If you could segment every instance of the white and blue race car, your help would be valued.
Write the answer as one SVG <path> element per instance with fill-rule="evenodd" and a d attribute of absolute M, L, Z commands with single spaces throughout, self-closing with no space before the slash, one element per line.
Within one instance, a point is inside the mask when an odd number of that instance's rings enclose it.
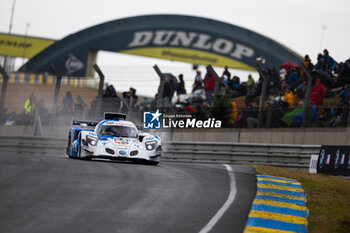
<path fill-rule="evenodd" d="M 162 152 L 161 143 L 161 139 L 157 136 L 152 136 L 151 134 L 139 132 L 136 126 L 131 122 L 126 120 L 126 114 L 114 113 L 104 113 L 104 119 L 98 123 L 94 122 L 80 121 L 73 121 L 73 125 L 70 130 L 68 138 L 67 155 L 71 158 L 75 158 L 88 159 L 97 158 L 115 160 L 128 160 L 138 162 L 145 162 L 150 164 L 157 165 Z"/>

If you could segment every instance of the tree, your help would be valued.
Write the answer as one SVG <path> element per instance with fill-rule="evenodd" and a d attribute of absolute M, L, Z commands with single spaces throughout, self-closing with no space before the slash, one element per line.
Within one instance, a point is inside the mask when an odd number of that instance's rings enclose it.
<path fill-rule="evenodd" d="M 214 97 L 214 102 L 213 106 L 209 109 L 211 116 L 217 120 L 221 120 L 222 124 L 222 127 L 232 127 L 234 123 L 233 119 L 231 116 L 233 107 L 230 100 L 230 96 L 226 94 L 224 94 L 216 93 Z"/>

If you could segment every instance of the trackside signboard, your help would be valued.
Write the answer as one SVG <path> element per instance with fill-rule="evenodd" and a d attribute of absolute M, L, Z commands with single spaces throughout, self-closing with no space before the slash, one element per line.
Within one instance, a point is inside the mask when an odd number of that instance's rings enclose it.
<path fill-rule="evenodd" d="M 319 155 L 317 169 L 317 173 L 321 173 L 335 175 L 350 175 L 350 146 L 333 146 L 323 145 L 320 150 Z"/>
<path fill-rule="evenodd" d="M 54 43 L 54 40 L 41 38 L 20 36 L 20 35 L 11 35 L 3 33 L 0 33 L 0 54 L 5 56 L 20 57 L 31 58 L 46 48 L 53 43 Z"/>

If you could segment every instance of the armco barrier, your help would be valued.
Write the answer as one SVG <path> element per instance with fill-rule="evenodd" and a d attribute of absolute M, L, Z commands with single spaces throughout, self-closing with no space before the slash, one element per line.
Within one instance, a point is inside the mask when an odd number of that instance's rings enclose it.
<path fill-rule="evenodd" d="M 244 143 L 228 143 L 206 142 L 168 142 L 162 144 L 163 148 L 162 161 L 196 162 L 248 164 L 255 164 L 268 165 L 298 169 L 308 169 L 310 161 L 311 154 L 319 152 L 321 146 L 313 145 L 300 145 L 278 144 Z M 66 147 L 67 139 L 63 138 L 43 137 L 10 137 L 0 136 L 0 154 L 8 153 L 15 154 L 41 154 L 46 153 L 64 155 Z"/>
<path fill-rule="evenodd" d="M 255 164 L 267 165 L 298 169 L 308 169 L 310 161 L 311 154 L 316 153 L 320 150 L 320 146 L 316 145 L 301 145 L 279 144 L 246 143 L 229 143 L 207 142 L 174 142 L 176 141 L 163 144 L 164 151 L 162 155 L 162 159 L 168 161 L 204 162 L 220 163 Z"/>
<path fill-rule="evenodd" d="M 5 153 L 10 154 L 41 154 L 45 153 L 54 154 L 60 154 L 64 155 L 66 147 L 67 140 L 61 138 L 39 137 L 10 137 L 0 136 L 0 155 Z"/>

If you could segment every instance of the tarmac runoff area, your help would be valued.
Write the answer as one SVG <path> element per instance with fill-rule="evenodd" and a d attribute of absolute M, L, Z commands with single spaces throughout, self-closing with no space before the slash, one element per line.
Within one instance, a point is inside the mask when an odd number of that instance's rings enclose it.
<path fill-rule="evenodd" d="M 245 233 L 261 232 L 270 233 L 281 233 L 294 232 L 307 233 L 307 218 L 309 213 L 306 204 L 306 195 L 303 190 L 300 183 L 295 180 L 271 176 L 257 175 L 257 192 L 250 211 L 244 232 Z"/>

